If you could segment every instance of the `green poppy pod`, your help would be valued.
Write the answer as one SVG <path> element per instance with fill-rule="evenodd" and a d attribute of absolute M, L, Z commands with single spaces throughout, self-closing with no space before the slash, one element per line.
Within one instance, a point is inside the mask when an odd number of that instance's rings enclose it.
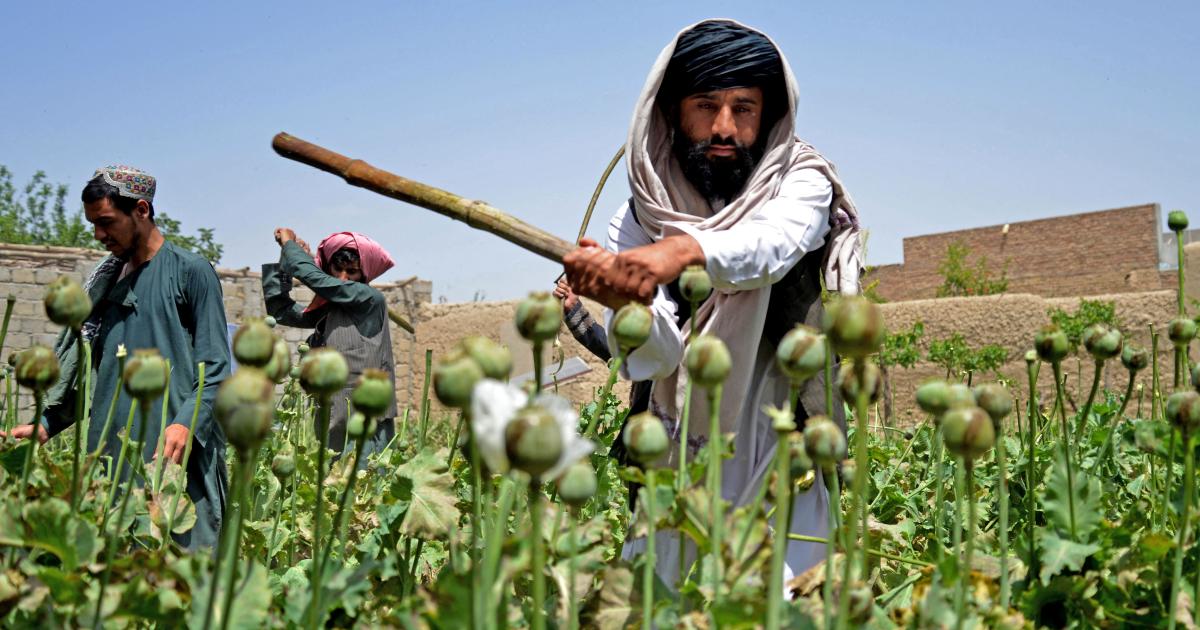
<path fill-rule="evenodd" d="M 276 337 L 271 329 L 260 319 L 251 319 L 241 326 L 235 333 L 232 346 L 234 356 L 240 365 L 263 368 L 270 360 L 273 354 Z"/>
<path fill-rule="evenodd" d="M 849 404 L 853 405 L 861 391 L 865 391 L 869 403 L 874 403 L 879 399 L 882 389 L 882 375 L 878 366 L 868 361 L 863 367 L 861 382 L 858 372 L 855 368 L 855 364 L 847 363 L 841 366 L 838 377 L 838 385 L 845 401 Z"/>
<path fill-rule="evenodd" d="M 846 456 L 846 439 L 840 428 L 826 416 L 816 415 L 809 418 L 806 423 L 803 433 L 805 448 L 810 458 L 819 466 L 827 468 L 835 464 Z"/>
<path fill-rule="evenodd" d="M 537 479 L 556 464 L 564 448 L 562 432 L 551 412 L 537 405 L 529 405 L 518 410 L 505 428 L 505 450 L 510 463 L 513 467 Z"/>
<path fill-rule="evenodd" d="M 302 357 L 309 352 L 311 348 L 309 344 L 305 342 L 301 342 L 297 347 L 297 353 Z"/>
<path fill-rule="evenodd" d="M 703 266 L 697 265 L 691 265 L 686 268 L 679 277 L 679 286 L 682 296 L 691 304 L 697 305 L 705 301 L 712 292 L 712 283 L 709 275 Z"/>
<path fill-rule="evenodd" d="M 989 383 L 976 386 L 973 391 L 976 404 L 986 412 L 993 422 L 995 428 L 1000 427 L 1000 422 L 1012 412 L 1014 405 L 1013 399 L 1009 391 L 1004 387 L 995 383 Z"/>
<path fill-rule="evenodd" d="M 949 385 L 947 397 L 947 409 L 951 409 L 965 407 L 972 407 L 976 405 L 974 392 L 964 384 L 960 383 L 954 383 Z"/>
<path fill-rule="evenodd" d="M 1040 359 L 1052 364 L 1061 362 L 1071 351 L 1071 343 L 1066 334 L 1056 326 L 1048 325 L 1040 330 L 1035 336 L 1035 349 Z"/>
<path fill-rule="evenodd" d="M 933 379 L 927 381 L 919 386 L 915 393 L 916 402 L 923 411 L 934 416 L 939 416 L 949 408 L 950 387 L 946 381 L 939 379 Z"/>
<path fill-rule="evenodd" d="M 56 354 L 49 348 L 38 344 L 22 351 L 9 356 L 11 360 L 14 356 L 14 375 L 17 383 L 36 392 L 43 392 L 57 383 L 60 372 Z"/>
<path fill-rule="evenodd" d="M 436 396 L 444 406 L 462 409 L 469 405 L 474 387 L 484 375 L 482 370 L 476 362 L 460 348 L 455 348 L 446 354 L 441 356 L 433 366 L 433 383 Z"/>
<path fill-rule="evenodd" d="M 367 368 L 359 378 L 351 394 L 351 402 L 356 410 L 372 418 L 382 417 L 390 408 L 394 399 L 394 385 L 390 374 L 382 370 Z"/>
<path fill-rule="evenodd" d="M 463 338 L 458 344 L 466 354 L 478 364 L 486 378 L 501 381 L 507 380 L 512 370 L 513 361 L 510 349 L 486 337 L 478 335 L 474 335 Z"/>
<path fill-rule="evenodd" d="M 265 365 L 264 371 L 271 380 L 277 384 L 281 383 L 287 379 L 292 370 L 292 365 L 290 352 L 287 343 L 282 339 L 276 339 L 273 348 L 272 356 L 269 362 Z"/>
<path fill-rule="evenodd" d="M 1036 350 L 1028 350 L 1024 355 L 1024 359 L 1027 365 L 1030 366 L 1038 361 L 1039 358 Z"/>
<path fill-rule="evenodd" d="M 1186 433 L 1193 431 L 1200 426 L 1200 394 L 1193 390 L 1186 390 L 1172 393 L 1166 404 L 1165 415 L 1170 422 L 1182 431 Z"/>
<path fill-rule="evenodd" d="M 274 384 L 261 370 L 244 366 L 222 382 L 218 390 L 213 410 L 229 444 L 242 453 L 249 452 L 261 444 L 269 432 L 274 418 L 273 392 Z"/>
<path fill-rule="evenodd" d="M 349 438 L 355 440 L 374 433 L 375 425 L 375 421 L 359 411 L 356 411 L 348 418 L 346 431 Z"/>
<path fill-rule="evenodd" d="M 972 406 L 950 409 L 944 414 L 941 424 L 942 435 L 946 446 L 951 453 L 968 460 L 976 459 L 991 449 L 995 441 L 995 427 L 987 412 L 980 408 Z"/>
<path fill-rule="evenodd" d="M 595 494 L 597 487 L 597 480 L 594 469 L 586 457 L 569 466 L 556 481 L 559 496 L 563 502 L 572 507 L 579 507 L 586 503 Z"/>
<path fill-rule="evenodd" d="M 644 412 L 631 417 L 627 422 L 622 434 L 623 443 L 633 459 L 644 467 L 660 458 L 670 448 L 670 440 L 662 421 L 652 413 Z"/>
<path fill-rule="evenodd" d="M 1197 325 L 1194 320 L 1184 317 L 1180 317 L 1170 321 L 1167 330 L 1168 336 L 1174 346 L 1178 348 L 1186 346 L 1195 338 L 1197 331 Z"/>
<path fill-rule="evenodd" d="M 54 323 L 75 330 L 79 330 L 92 311 L 93 306 L 90 298 L 80 285 L 72 279 L 66 276 L 59 276 L 47 286 L 44 296 L 44 305 L 47 316 Z"/>
<path fill-rule="evenodd" d="M 685 361 L 689 376 L 696 385 L 707 388 L 719 385 L 727 378 L 731 368 L 731 358 L 727 347 L 722 340 L 712 335 L 702 334 L 688 345 Z"/>
<path fill-rule="evenodd" d="M 300 365 L 294 365 L 291 369 L 289 374 L 290 378 L 298 380 L 301 375 Z"/>
<path fill-rule="evenodd" d="M 1187 229 L 1189 222 L 1186 213 L 1180 210 L 1171 210 L 1168 215 L 1168 227 L 1174 232 L 1179 233 Z"/>
<path fill-rule="evenodd" d="M 825 339 L 816 329 L 802 325 L 798 325 L 782 337 L 776 352 L 777 365 L 793 384 L 798 384 L 811 378 L 824 369 L 827 357 Z"/>
<path fill-rule="evenodd" d="M 131 358 L 126 361 L 123 373 L 125 390 L 136 400 L 144 404 L 162 395 L 167 385 L 168 371 L 166 362 L 156 349 L 137 349 Z"/>
<path fill-rule="evenodd" d="M 328 347 L 322 347 L 313 350 L 304 356 L 300 364 L 300 382 L 303 389 L 310 394 L 322 398 L 331 396 L 342 389 L 346 384 L 349 377 L 348 366 L 343 356 L 337 351 Z"/>
<path fill-rule="evenodd" d="M 1084 346 L 1088 353 L 1096 360 L 1103 361 L 1116 357 L 1121 353 L 1123 339 L 1119 331 L 1098 323 L 1090 326 L 1084 331 L 1083 338 Z"/>
<path fill-rule="evenodd" d="M 516 309 L 515 320 L 516 328 L 522 337 L 532 342 L 539 343 L 552 339 L 557 333 L 560 327 L 562 319 L 562 306 L 549 292 L 533 292 L 526 298 L 518 302 Z"/>
<path fill-rule="evenodd" d="M 268 315 L 263 318 L 263 323 L 272 329 L 276 328 L 277 324 L 277 320 L 272 316 Z"/>
<path fill-rule="evenodd" d="M 844 296 L 831 302 L 825 309 L 823 327 L 835 351 L 840 355 L 853 358 L 862 358 L 878 352 L 884 338 L 886 330 L 881 312 L 877 305 L 862 296 Z"/>
<path fill-rule="evenodd" d="M 294 474 L 296 467 L 294 456 L 289 453 L 281 453 L 274 456 L 272 460 L 271 469 L 276 478 L 282 482 L 289 478 Z"/>
<path fill-rule="evenodd" d="M 787 434 L 785 444 L 788 449 L 789 455 L 789 463 L 790 475 L 793 480 L 797 480 L 814 469 L 814 462 L 808 453 L 805 445 L 803 432 L 794 432 Z"/>
<path fill-rule="evenodd" d="M 1144 348 L 1138 348 L 1128 344 L 1122 348 L 1121 359 L 1122 364 L 1129 370 L 1135 373 L 1147 367 L 1150 359 L 1149 354 Z"/>
<path fill-rule="evenodd" d="M 640 303 L 630 302 L 621 307 L 612 318 L 611 325 L 612 332 L 619 348 L 626 352 L 636 349 L 643 345 L 649 338 L 653 321 L 653 317 L 648 307 Z"/>
<path fill-rule="evenodd" d="M 840 462 L 839 466 L 840 474 L 846 488 L 853 486 L 857 472 L 857 464 L 855 460 L 851 459 L 845 459 Z"/>

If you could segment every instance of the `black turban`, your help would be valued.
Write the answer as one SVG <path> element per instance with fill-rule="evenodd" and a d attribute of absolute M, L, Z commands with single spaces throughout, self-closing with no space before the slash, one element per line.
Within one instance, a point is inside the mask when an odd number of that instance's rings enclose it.
<path fill-rule="evenodd" d="M 762 34 L 729 21 L 706 21 L 680 36 L 673 54 L 668 64 L 659 93 L 660 98 L 668 98 L 672 102 L 697 93 L 743 87 L 760 87 L 769 92 L 776 92 L 783 87 L 783 63 L 775 46 Z"/>

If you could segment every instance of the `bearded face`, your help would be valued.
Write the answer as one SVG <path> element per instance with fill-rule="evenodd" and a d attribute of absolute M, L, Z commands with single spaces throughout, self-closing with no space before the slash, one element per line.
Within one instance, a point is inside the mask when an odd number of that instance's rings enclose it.
<path fill-rule="evenodd" d="M 685 175 L 700 193 L 711 202 L 719 201 L 727 203 L 741 191 L 764 152 L 759 139 L 763 121 L 763 91 L 756 87 L 708 91 L 690 95 L 680 101 L 676 126 L 673 136 L 673 149 Z"/>

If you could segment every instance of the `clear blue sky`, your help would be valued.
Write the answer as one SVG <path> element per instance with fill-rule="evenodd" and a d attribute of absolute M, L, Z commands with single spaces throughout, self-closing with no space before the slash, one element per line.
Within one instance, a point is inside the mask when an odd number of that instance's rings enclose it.
<path fill-rule="evenodd" d="M 213 226 L 226 248 L 223 266 L 254 268 L 278 255 L 271 234 L 275 226 L 291 226 L 312 243 L 335 229 L 363 230 L 385 244 L 399 263 L 385 278 L 421 277 L 434 281 L 434 297 L 505 299 L 551 285 L 557 267 L 497 239 L 426 211 L 349 187 L 338 179 L 274 156 L 268 142 L 281 129 L 414 179 L 483 200 L 570 239 L 603 168 L 624 137 L 634 102 L 655 55 L 682 26 L 705 17 L 732 17 L 765 30 L 780 44 L 797 74 L 801 92 L 798 132 L 836 162 L 870 229 L 869 262 L 899 262 L 905 236 L 1148 202 L 1188 210 L 1200 224 L 1200 11 L 1195 3 L 727 2 L 462 2 L 116 3 L 21 2 L 7 6 L 0 30 L 0 56 L 7 66 L 0 96 L 0 159 L 22 184 L 37 169 L 70 186 L 73 201 L 96 165 L 118 162 L 141 166 L 160 179 L 156 206 L 184 222 L 184 227 Z M 628 193 L 623 168 L 611 180 L 589 233 L 600 237 L 608 216 Z"/>

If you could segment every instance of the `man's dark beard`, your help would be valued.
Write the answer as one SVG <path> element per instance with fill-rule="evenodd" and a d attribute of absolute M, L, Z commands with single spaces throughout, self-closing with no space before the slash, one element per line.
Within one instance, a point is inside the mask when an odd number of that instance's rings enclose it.
<path fill-rule="evenodd" d="M 758 144 L 748 148 L 736 143 L 731 139 L 712 138 L 708 141 L 692 142 L 685 132 L 677 129 L 673 141 L 673 149 L 685 175 L 697 190 L 710 202 L 721 201 L 727 204 L 741 191 L 762 156 L 763 150 Z M 711 159 L 705 154 L 712 144 L 735 145 L 735 153 L 734 157 Z"/>

